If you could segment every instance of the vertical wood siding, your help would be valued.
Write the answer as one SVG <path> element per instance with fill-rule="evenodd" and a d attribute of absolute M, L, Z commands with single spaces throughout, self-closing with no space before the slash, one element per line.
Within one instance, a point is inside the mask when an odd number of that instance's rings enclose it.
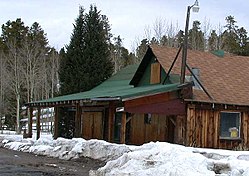
<path fill-rule="evenodd" d="M 158 63 L 154 63 L 152 64 L 151 65 L 151 70 L 150 83 L 152 84 L 156 84 L 160 83 L 161 79 L 161 77 L 160 64 Z"/>
<path fill-rule="evenodd" d="M 82 137 L 85 139 L 103 139 L 103 123 L 102 112 L 83 112 L 81 118 L 82 116 Z"/>
<path fill-rule="evenodd" d="M 135 114 L 132 118 L 131 120 L 130 137 L 129 143 L 132 144 L 140 145 L 147 142 L 154 141 L 164 141 L 173 143 L 184 144 L 185 142 L 185 137 L 186 133 L 185 124 L 186 122 L 184 117 L 182 116 L 170 116 L 158 114 L 152 114 L 151 121 L 150 123 L 145 123 L 144 118 L 144 114 Z"/>
<path fill-rule="evenodd" d="M 131 122 L 131 130 L 130 143 L 138 145 L 152 141 L 165 141 L 166 131 L 166 118 L 159 115 L 155 114 L 152 115 L 150 124 L 146 124 L 144 121 L 144 114 L 136 114 L 132 117 Z"/>
<path fill-rule="evenodd" d="M 249 147 L 248 137 L 249 135 L 249 124 L 248 126 L 249 118 L 247 110 L 242 112 L 237 110 L 231 110 L 234 112 L 241 112 L 241 127 L 240 134 L 241 139 L 236 140 L 230 139 L 220 139 L 220 111 L 224 111 L 224 109 L 215 110 L 211 109 L 206 109 L 196 108 L 195 105 L 188 105 L 187 112 L 187 129 L 186 140 L 187 138 L 186 144 L 189 146 L 203 147 L 212 148 L 217 148 L 232 149 L 242 143 L 248 147 Z M 225 111 L 231 111 L 230 109 L 226 109 Z"/>

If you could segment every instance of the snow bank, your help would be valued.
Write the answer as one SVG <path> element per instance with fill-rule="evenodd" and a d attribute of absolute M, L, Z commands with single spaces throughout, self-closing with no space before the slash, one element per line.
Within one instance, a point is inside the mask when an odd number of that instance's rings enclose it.
<path fill-rule="evenodd" d="M 85 140 L 81 138 L 66 139 L 60 138 L 53 140 L 51 136 L 41 136 L 40 140 L 30 139 L 24 139 L 20 136 L 14 135 L 10 135 L 6 136 L 0 136 L 0 140 L 5 147 L 11 149 L 26 152 L 31 152 L 35 154 L 56 157 L 67 160 L 75 158 L 84 157 L 101 160 L 107 162 L 105 166 L 95 171 L 90 171 L 90 176 L 146 176 L 185 176 L 189 175 L 202 176 L 214 176 L 218 175 L 227 176 L 249 176 L 249 151 L 233 151 L 223 150 L 207 149 L 186 147 L 179 145 L 170 144 L 165 142 L 153 142 L 139 146 L 134 146 L 114 144 L 99 140 Z"/>
<path fill-rule="evenodd" d="M 154 143 L 151 142 L 140 147 L 128 153 L 126 153 L 117 159 L 112 161 L 107 162 L 105 166 L 96 171 L 91 171 L 90 175 L 106 175 L 110 176 L 119 175 L 142 176 L 146 175 L 161 176 L 175 176 L 198 175 L 214 175 L 216 174 L 208 169 L 208 165 L 207 158 L 200 154 L 194 153 L 189 149 L 185 147 L 181 146 L 174 145 L 167 143 L 158 142 Z"/>
<path fill-rule="evenodd" d="M 98 140 L 85 140 L 81 138 L 77 138 L 69 139 L 59 138 L 53 141 L 52 137 L 46 137 L 42 136 L 39 140 L 29 139 L 22 139 L 21 135 L 19 137 L 11 135 L 9 136 L 3 137 L 2 143 L 4 144 L 4 147 L 14 150 L 33 153 L 38 155 L 42 155 L 54 157 L 67 160 L 73 159 L 81 157 L 87 157 L 98 160 L 107 161 L 116 159 L 126 153 L 130 151 L 129 147 L 125 145 L 112 144 L 104 141 Z"/>

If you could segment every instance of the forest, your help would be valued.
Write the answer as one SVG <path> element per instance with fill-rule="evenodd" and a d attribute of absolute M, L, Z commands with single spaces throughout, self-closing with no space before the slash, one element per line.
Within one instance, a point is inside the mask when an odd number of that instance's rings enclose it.
<path fill-rule="evenodd" d="M 183 41 L 184 33 L 177 25 L 167 24 L 163 19 L 157 19 L 151 27 L 145 27 L 144 34 L 144 38 L 141 40 L 134 39 L 135 46 L 131 52 L 123 46 L 122 40 L 122 36 L 111 33 L 111 26 L 107 16 L 102 14 L 95 6 L 91 5 L 88 12 L 81 5 L 79 9 L 79 14 L 75 21 L 74 28 L 72 32 L 70 42 L 58 51 L 50 45 L 46 33 L 38 22 L 34 22 L 31 26 L 26 26 L 20 17 L 13 21 L 8 21 L 1 26 L 0 47 L 0 126 L 1 129 L 4 125 L 7 129 L 16 130 L 19 134 L 23 126 L 19 121 L 27 116 L 25 109 L 24 104 L 33 101 L 50 98 L 57 96 L 90 90 L 124 67 L 131 64 L 139 64 L 149 45 L 165 45 L 171 47 L 180 47 Z M 237 21 L 233 15 L 225 17 L 225 25 L 220 25 L 214 28 L 207 20 L 203 22 L 198 21 L 194 21 L 188 33 L 188 48 L 194 50 L 208 51 L 223 50 L 228 53 L 238 55 L 249 56 L 249 43 L 246 28 L 237 26 Z"/>

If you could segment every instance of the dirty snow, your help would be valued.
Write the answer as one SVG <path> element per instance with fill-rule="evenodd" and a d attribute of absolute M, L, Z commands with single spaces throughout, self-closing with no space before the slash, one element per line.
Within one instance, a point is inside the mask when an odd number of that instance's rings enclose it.
<path fill-rule="evenodd" d="M 86 157 L 101 160 L 106 162 L 105 166 L 95 171 L 90 171 L 89 175 L 94 176 L 129 176 L 163 176 L 184 176 L 188 175 L 203 176 L 213 176 L 217 175 L 226 176 L 249 176 L 249 151 L 233 151 L 225 150 L 207 149 L 186 147 L 179 145 L 170 144 L 165 142 L 152 142 L 139 146 L 122 145 L 109 143 L 101 140 L 85 140 L 81 138 L 66 139 L 60 138 L 53 140 L 51 135 L 42 135 L 39 140 L 29 138 L 24 140 L 21 135 L 4 135 L 0 135 L 0 141 L 4 147 L 14 150 L 33 153 L 39 155 L 44 155 L 68 160 L 73 158 Z"/>

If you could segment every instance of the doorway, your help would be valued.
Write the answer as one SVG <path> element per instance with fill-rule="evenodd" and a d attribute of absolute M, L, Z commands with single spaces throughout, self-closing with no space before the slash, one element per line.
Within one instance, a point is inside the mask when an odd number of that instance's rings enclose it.
<path fill-rule="evenodd" d="M 104 128 L 103 119 L 103 112 L 83 112 L 82 115 L 82 137 L 85 139 L 103 139 L 103 126 Z"/>

